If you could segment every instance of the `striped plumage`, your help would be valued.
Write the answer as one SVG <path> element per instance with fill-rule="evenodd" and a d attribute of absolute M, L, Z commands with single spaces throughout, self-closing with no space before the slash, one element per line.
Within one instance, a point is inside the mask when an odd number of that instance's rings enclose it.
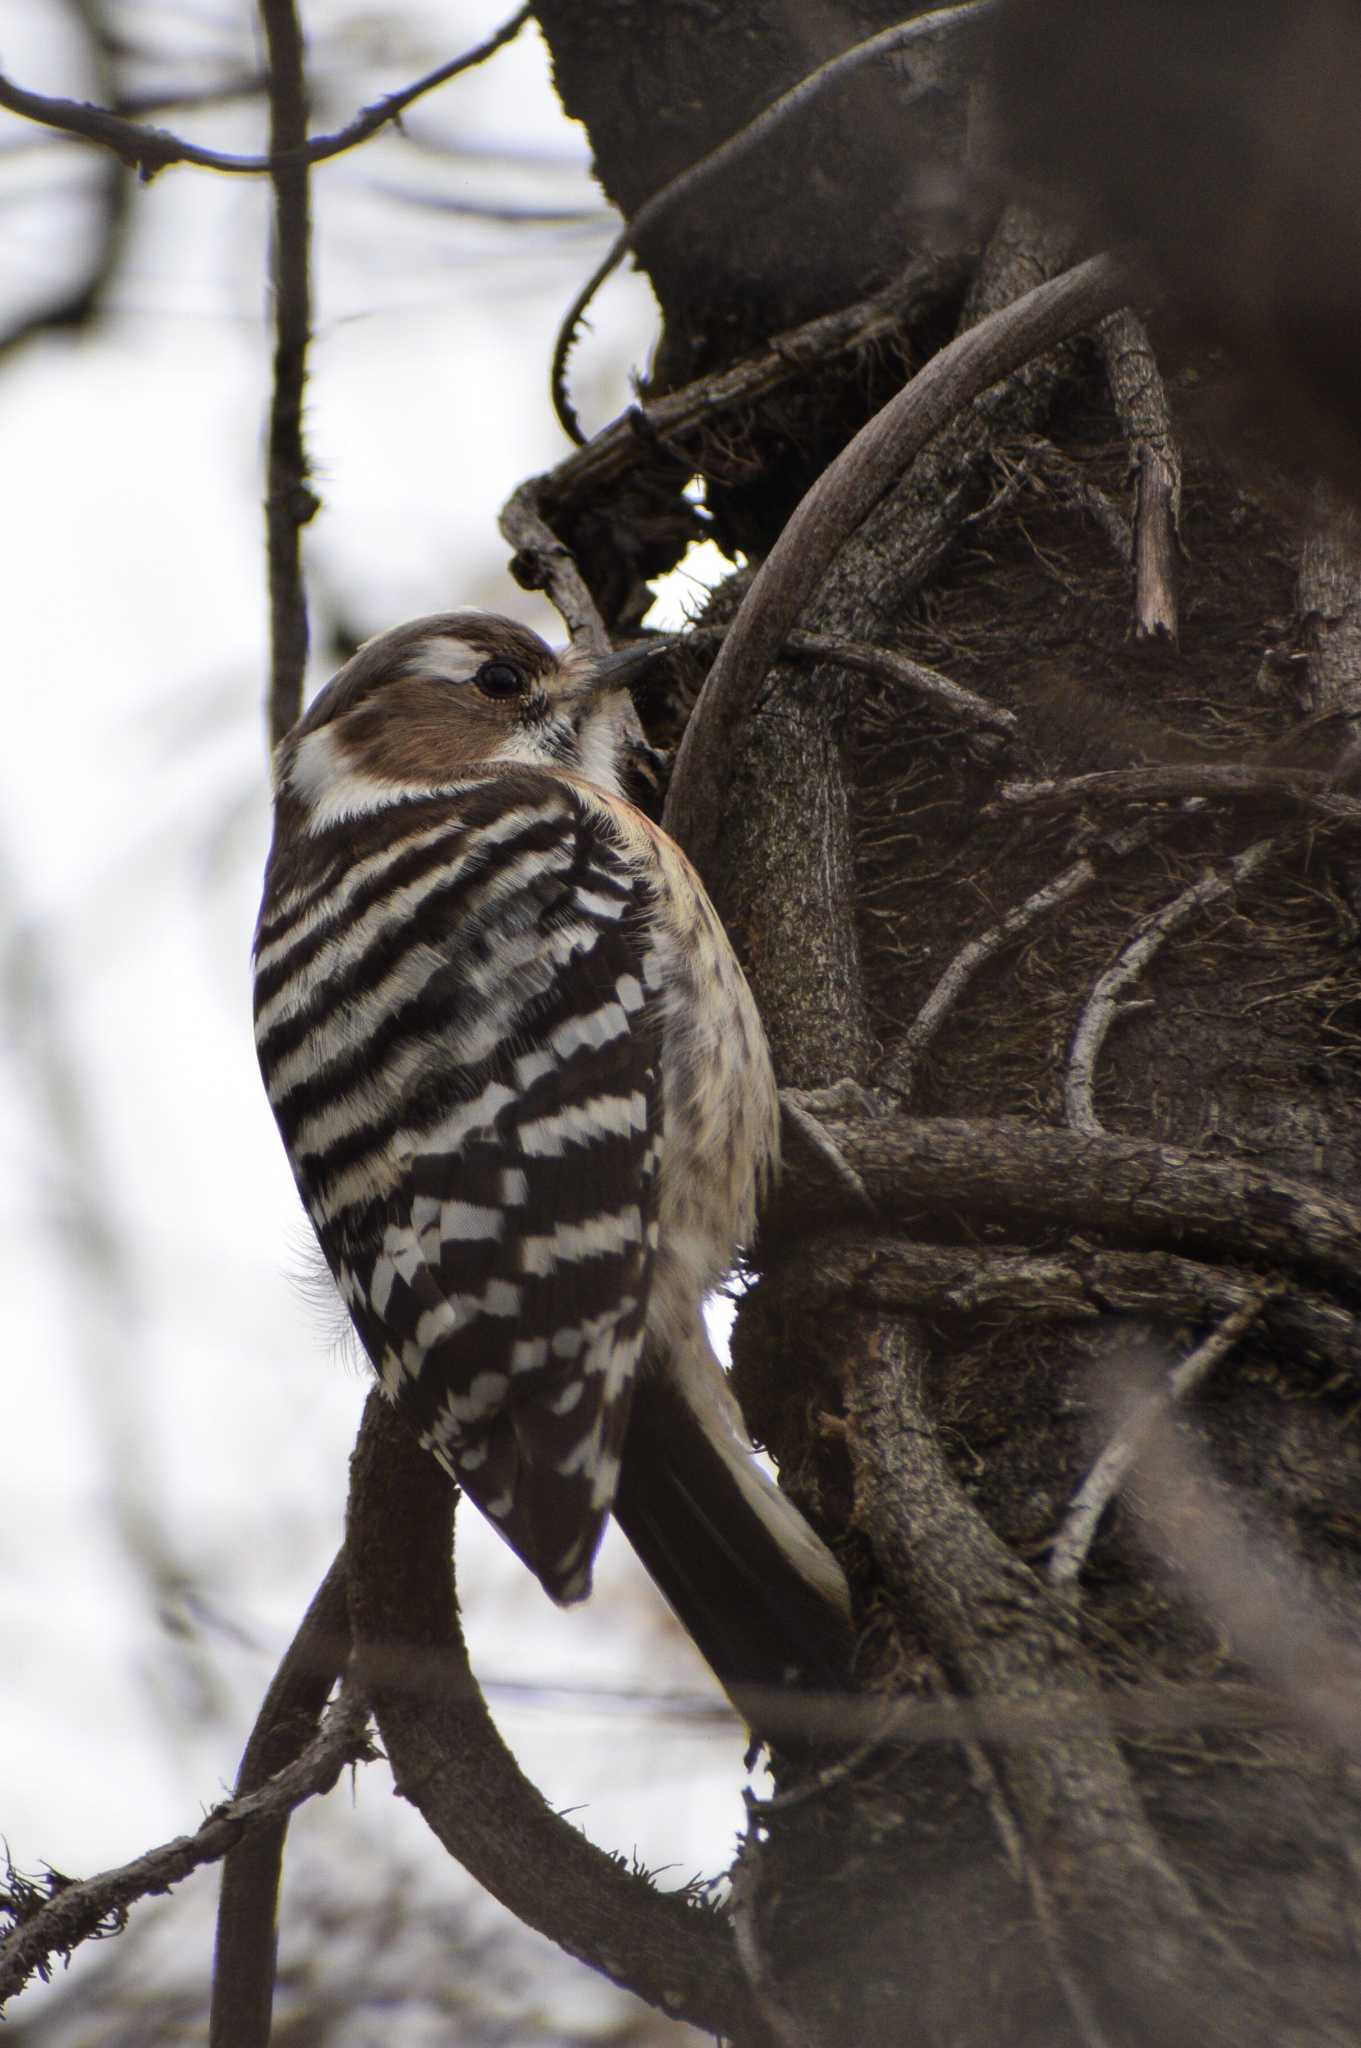
<path fill-rule="evenodd" d="M 610 1506 L 725 1682 L 823 1678 L 843 1651 L 845 1587 L 830 1554 L 753 1464 L 702 1326 L 701 1303 L 754 1227 L 756 1203 L 777 1164 L 777 1104 L 765 1041 L 749 992 L 708 899 L 677 847 L 623 796 L 626 774 L 645 752 L 620 663 L 558 654 L 507 620 L 460 612 L 416 621 L 370 642 L 330 683 L 277 752 L 275 832 L 256 942 L 256 1029 L 262 1072 L 304 1202 L 337 1285 L 385 1391 L 558 1601 L 582 1598 Z"/>

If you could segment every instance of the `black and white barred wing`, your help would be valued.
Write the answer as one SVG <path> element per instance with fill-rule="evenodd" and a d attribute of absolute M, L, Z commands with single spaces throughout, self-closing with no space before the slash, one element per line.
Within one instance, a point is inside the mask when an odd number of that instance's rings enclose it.
<path fill-rule="evenodd" d="M 322 836 L 319 861 L 343 835 L 349 859 L 330 887 L 337 906 L 329 943 L 318 939 L 319 896 L 300 894 L 311 929 L 290 951 L 288 917 L 267 901 L 258 944 L 257 1034 L 266 1081 L 317 1234 L 361 1338 L 392 1400 L 558 1601 L 588 1592 L 592 1560 L 612 1504 L 646 1317 L 655 1240 L 660 1106 L 660 991 L 646 941 L 647 885 L 627 863 L 606 822 L 569 787 L 544 776 L 515 774 L 386 816 L 387 845 L 376 846 L 373 820 Z M 377 863 L 390 885 L 356 915 L 353 876 Z"/>

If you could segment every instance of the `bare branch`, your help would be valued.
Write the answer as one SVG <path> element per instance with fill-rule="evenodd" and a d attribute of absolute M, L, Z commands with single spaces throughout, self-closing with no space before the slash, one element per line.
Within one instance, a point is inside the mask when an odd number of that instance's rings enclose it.
<path fill-rule="evenodd" d="M 1222 764 L 1195 762 L 1098 771 L 1070 778 L 1003 783 L 995 804 L 1015 809 L 1059 811 L 1079 807 L 1088 802 L 1175 802 L 1192 797 L 1253 803 L 1282 802 L 1324 818 L 1354 826 L 1361 822 L 1361 800 L 1339 793 L 1335 777 L 1328 772 L 1297 767 L 1247 763 Z"/>
<path fill-rule="evenodd" d="M 1202 2001 L 1209 1986 L 1242 1967 L 1162 1851 L 1102 1713 L 1101 1693 L 1072 1618 L 992 1531 L 955 1480 L 941 1451 L 923 1394 L 924 1346 L 908 1324 L 867 1322 L 843 1373 L 855 1483 L 855 1521 L 875 1550 L 890 1597 L 954 1685 L 968 1695 L 1004 1696 L 1033 1707 L 1058 1694 L 1088 1703 L 1088 1728 L 1051 1736 L 1034 1727 L 1029 1745 L 1002 1744 L 990 1758 L 1027 1856 L 1042 1868 L 1068 1964 L 1103 2025 L 1126 2019 L 1129 2010 L 1172 1998 L 1183 2011 Z M 1148 1967 L 1137 1977 L 1121 1965 L 1131 1940 Z M 1227 2040 L 1222 2028 L 1207 2038 Z"/>
<path fill-rule="evenodd" d="M 1020 721 L 1016 714 L 975 693 L 936 670 L 894 650 L 829 634 L 792 632 L 779 651 L 781 658 L 806 663 L 828 662 L 906 690 L 928 702 L 958 722 L 1011 737 L 1020 732 Z M 702 644 L 709 639 L 721 642 L 727 629 L 698 628 L 680 637 L 687 644 Z"/>
<path fill-rule="evenodd" d="M 275 1823 L 257 1827 L 225 1857 L 219 1903 L 210 2028 L 210 2048 L 269 2048 L 277 1941 L 277 1901 L 288 1815 Z M 332 1687 L 345 1668 L 350 1645 L 343 1549 L 329 1569 L 266 1693 L 238 1770 L 235 1793 L 238 1798 L 253 1791 L 300 1756 L 314 1737 Z"/>
<path fill-rule="evenodd" d="M 1156 1424 L 1171 1406 L 1187 1397 L 1226 1355 L 1257 1317 L 1273 1289 L 1265 1287 L 1230 1313 L 1216 1329 L 1168 1374 L 1166 1386 L 1148 1394 L 1120 1424 L 1074 1496 L 1050 1550 L 1046 1576 L 1053 1587 L 1073 1593 L 1103 1515 L 1123 1485 Z"/>
<path fill-rule="evenodd" d="M 745 155 L 762 144 L 781 123 L 831 85 L 841 83 L 860 67 L 916 42 L 969 25 L 995 11 L 996 0 L 961 0 L 961 4 L 946 6 L 883 30 L 822 63 L 762 110 L 760 114 L 650 196 L 627 223 L 564 317 L 554 348 L 551 377 L 551 393 L 557 418 L 570 439 L 580 447 L 586 440 L 566 390 L 567 363 L 583 315 L 598 290 L 630 250 L 664 214 L 685 201 L 712 178 L 729 172 Z"/>
<path fill-rule="evenodd" d="M 743 725 L 770 666 L 844 540 L 933 434 L 981 391 L 1103 315 L 1128 290 L 1116 261 L 1101 256 L 1045 284 L 962 333 L 946 346 L 861 430 L 802 500 L 752 583 L 692 717 L 678 754 L 668 802 L 668 823 L 702 873 L 711 857 Z"/>
<path fill-rule="evenodd" d="M 275 327 L 273 385 L 268 434 L 266 517 L 271 636 L 271 675 L 268 721 L 271 748 L 277 745 L 300 715 L 309 636 L 301 557 L 301 532 L 320 505 L 311 488 L 303 429 L 303 404 L 310 337 L 310 235 L 309 176 L 306 161 L 296 157 L 277 163 L 271 173 L 275 196 L 272 257 Z M 294 0 L 259 0 L 268 51 L 271 155 L 283 158 L 299 149 L 306 137 L 307 109 L 304 42 Z"/>
<path fill-rule="evenodd" d="M 846 1121 L 829 1112 L 823 1122 L 880 1209 L 889 1214 L 924 1202 L 932 1215 L 1025 1219 L 1030 1230 L 1056 1223 L 1082 1232 L 1106 1232 L 1116 1243 L 1153 1245 L 1180 1252 L 1206 1251 L 1215 1259 L 1290 1267 L 1355 1301 L 1361 1297 L 1361 1207 L 1323 1186 L 1231 1160 L 1197 1155 L 1175 1145 L 1138 1138 L 1087 1135 L 1009 1120 L 912 1119 L 892 1116 Z M 831 1192 L 823 1175 L 816 1196 L 825 1209 Z"/>
<path fill-rule="evenodd" d="M 275 1825 L 306 1800 L 331 1790 L 346 1765 L 369 1759 L 374 1753 L 368 1739 L 368 1708 L 359 1694 L 347 1689 L 326 1716 L 325 1724 L 300 1757 L 256 1791 L 216 1806 L 193 1835 L 178 1837 L 117 1868 L 65 1886 L 0 1941 L 0 2002 L 19 1991 L 34 1973 L 44 1974 L 53 1956 L 66 1955 L 141 1899 L 166 1892 L 196 1869 L 219 1860 L 254 1827 Z"/>
<path fill-rule="evenodd" d="M 1122 859 L 1148 845 L 1156 833 L 1151 821 L 1142 822 L 1111 835 L 1095 852 L 1086 854 L 961 948 L 934 985 L 918 1013 L 886 1060 L 879 1085 L 905 1104 L 910 1098 L 922 1057 L 970 983 L 985 964 L 1016 939 L 1056 911 L 1080 899 L 1096 885 L 1109 858 Z"/>
<path fill-rule="evenodd" d="M 1163 381 L 1145 325 L 1127 306 L 1110 315 L 1097 329 L 1112 396 L 1128 443 L 1134 487 L 1133 559 L 1135 578 L 1135 638 L 1165 638 L 1175 642 L 1178 636 L 1177 569 L 1182 466 Z"/>
<path fill-rule="evenodd" d="M 708 420 L 764 394 L 816 363 L 858 349 L 896 331 L 908 315 L 939 297 L 958 276 L 957 267 L 933 256 L 914 259 L 891 285 L 867 300 L 808 322 L 777 337 L 761 353 L 667 395 L 632 408 L 548 472 L 518 487 L 500 515 L 500 530 L 516 552 L 510 570 L 524 588 L 544 591 L 566 622 L 574 642 L 601 653 L 609 648 L 604 625 L 571 554 L 554 529 L 572 505 L 622 478 Z"/>
<path fill-rule="evenodd" d="M 0 107 L 47 127 L 108 149 L 147 180 L 162 169 L 182 163 L 229 174 L 274 176 L 283 169 L 296 171 L 353 149 L 399 117 L 414 101 L 461 73 L 481 63 L 514 38 L 533 15 L 532 5 L 527 5 L 483 43 L 405 87 L 367 106 L 343 129 L 308 140 L 305 129 L 285 141 L 272 132 L 270 154 L 261 157 L 215 151 L 93 105 L 30 92 L 0 72 Z"/>
<path fill-rule="evenodd" d="M 454 1599 L 451 1545 L 455 1490 L 376 1392 L 370 1396 L 354 1459 L 349 1517 L 350 1601 L 358 1664 L 368 1685 L 400 1794 L 412 1801 L 451 1854 L 516 1916 L 581 1960 L 665 2012 L 717 2033 L 738 2032 L 751 2006 L 723 1919 L 680 1895 L 660 1894 L 645 1877 L 599 1849 L 549 1807 L 504 1746 L 470 1670 Z"/>
<path fill-rule="evenodd" d="M 945 1245 L 901 1237 L 867 1237 L 859 1226 L 853 1236 L 800 1239 L 794 1252 L 777 1267 L 782 1295 L 798 1305 L 813 1325 L 836 1301 L 868 1301 L 900 1311 L 912 1309 L 938 1316 L 1048 1325 L 1094 1321 L 1118 1313 L 1180 1324 L 1225 1317 L 1262 1298 L 1262 1284 L 1250 1270 L 1214 1265 L 1163 1251 L 1094 1249 L 1081 1242 L 1062 1252 L 1037 1252 L 1014 1246 Z M 1361 1318 L 1323 1293 L 1294 1286 L 1266 1296 L 1261 1318 L 1282 1353 L 1361 1380 Z"/>
<path fill-rule="evenodd" d="M 1211 870 L 1154 914 L 1094 984 L 1075 1031 L 1064 1083 L 1065 1112 L 1069 1125 L 1076 1131 L 1099 1135 L 1103 1128 L 1096 1114 L 1094 1101 L 1095 1069 L 1106 1038 L 1117 1016 L 1120 995 L 1143 974 L 1169 937 L 1201 911 L 1231 898 L 1239 885 L 1257 872 L 1275 850 L 1276 841 L 1263 838 L 1232 859 L 1224 873 Z"/>

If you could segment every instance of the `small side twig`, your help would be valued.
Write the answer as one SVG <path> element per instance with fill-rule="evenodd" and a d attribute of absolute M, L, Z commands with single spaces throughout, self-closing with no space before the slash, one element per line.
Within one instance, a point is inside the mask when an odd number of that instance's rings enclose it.
<path fill-rule="evenodd" d="M 1046 1573 L 1050 1585 L 1073 1594 L 1102 1517 L 1124 1484 L 1158 1420 L 1175 1404 L 1189 1397 L 1256 1319 L 1267 1300 L 1278 1288 L 1271 1284 L 1257 1288 L 1250 1298 L 1226 1316 L 1214 1331 L 1168 1374 L 1166 1386 L 1147 1395 L 1121 1423 L 1076 1492 L 1050 1550 Z"/>
<path fill-rule="evenodd" d="M 1177 563 L 1182 473 L 1180 451 L 1171 420 L 1166 391 L 1147 330 L 1137 315 L 1127 306 L 1110 315 L 1097 329 L 1112 397 L 1128 443 L 1134 490 L 1133 548 L 1135 637 L 1176 640 L 1178 636 Z"/>
<path fill-rule="evenodd" d="M 542 591 L 566 622 L 573 645 L 597 657 L 608 653 L 610 644 L 604 621 L 571 552 L 553 530 L 541 507 L 545 479 L 537 478 L 518 487 L 499 515 L 500 532 L 515 551 L 509 569 L 522 588 Z"/>
<path fill-rule="evenodd" d="M 124 163 L 137 169 L 145 181 L 163 169 L 182 163 L 233 175 L 271 175 L 281 168 L 299 168 L 327 160 L 361 144 L 403 113 L 415 100 L 483 61 L 509 42 L 532 17 L 532 5 L 525 5 L 485 42 L 366 107 L 344 128 L 308 141 L 305 133 L 284 145 L 272 139 L 268 156 L 242 155 L 210 150 L 166 131 L 135 122 L 105 108 L 28 91 L 0 72 L 0 107 L 56 131 L 108 148 Z"/>
<path fill-rule="evenodd" d="M 0 1941 L 0 2002 L 18 1992 L 33 1974 L 43 1972 L 53 1957 L 66 1955 L 142 1898 L 166 1892 L 197 1868 L 219 1860 L 254 1827 L 275 1825 L 307 1799 L 329 1791 L 347 1765 L 368 1759 L 373 1753 L 367 1736 L 368 1708 L 361 1695 L 347 1688 L 327 1715 L 323 1727 L 302 1755 L 260 1789 L 215 1807 L 194 1834 L 173 1839 L 116 1868 L 66 1886 Z"/>
<path fill-rule="evenodd" d="M 1117 1016 L 1120 997 L 1146 970 L 1168 939 L 1196 914 L 1233 896 L 1238 886 L 1258 871 L 1275 849 L 1276 841 L 1263 838 L 1229 861 L 1226 871 L 1210 871 L 1151 916 L 1138 936 L 1127 945 L 1094 984 L 1075 1031 L 1064 1081 L 1065 1119 L 1074 1130 L 1098 1135 L 1104 1129 L 1094 1109 L 1095 1071 L 1105 1040 Z"/>
<path fill-rule="evenodd" d="M 998 922 L 966 943 L 952 959 L 886 1061 L 878 1084 L 905 1104 L 910 1098 L 922 1058 L 971 981 L 988 961 L 1040 921 L 1086 895 L 1095 885 L 1102 870 L 1092 854 L 1086 854 L 1006 913 Z M 1155 834 L 1151 821 L 1143 821 L 1110 836 L 1101 846 L 1104 858 L 1124 858 L 1147 845 Z"/>
<path fill-rule="evenodd" d="M 276 1954 L 278 1893 L 288 1816 L 259 1827 L 228 1852 L 224 1862 L 218 1912 L 209 2036 L 210 2048 L 269 2048 Z M 314 1737 L 328 1697 L 348 1658 L 350 1638 L 346 1600 L 345 1555 L 343 1549 L 332 1563 L 266 1693 L 236 1776 L 235 1797 L 248 1795 L 299 1756 Z"/>
<path fill-rule="evenodd" d="M 308 623 L 301 559 L 301 529 L 317 511 L 320 502 L 311 489 L 303 429 L 303 404 L 310 333 L 310 201 L 307 163 L 297 159 L 276 164 L 270 173 L 275 192 L 272 259 L 275 332 L 273 383 L 268 430 L 266 516 L 271 653 L 268 729 L 272 749 L 300 716 L 308 647 Z M 307 104 L 304 43 L 295 0 L 260 0 L 268 54 L 271 157 L 285 157 L 306 142 Z"/>
<path fill-rule="evenodd" d="M 682 203 L 710 179 L 730 172 L 745 155 L 762 144 L 780 124 L 832 85 L 843 82 L 854 70 L 918 41 L 964 26 L 994 11 L 998 0 L 964 0 L 884 29 L 822 63 L 766 107 L 756 117 L 652 194 L 624 227 L 579 293 L 561 323 L 552 358 L 551 393 L 557 418 L 570 439 L 580 447 L 586 440 L 566 389 L 567 363 L 582 319 L 595 294 L 627 254 L 664 214 Z"/>

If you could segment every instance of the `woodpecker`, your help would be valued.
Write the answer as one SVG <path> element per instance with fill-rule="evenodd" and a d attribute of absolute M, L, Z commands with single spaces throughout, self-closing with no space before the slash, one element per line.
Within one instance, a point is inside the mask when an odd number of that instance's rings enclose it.
<path fill-rule="evenodd" d="M 419 618 L 372 639 L 336 674 L 275 752 L 275 824 L 254 948 L 256 1040 L 263 1077 L 303 1202 L 332 1275 L 385 1394 L 559 1604 L 583 1599 L 611 1510 L 692 1637 L 755 1727 L 769 1694 L 843 1682 L 849 1646 L 846 1584 L 832 1554 L 758 1466 L 704 1327 L 702 1301 L 733 1265 L 778 1166 L 778 1101 L 757 1007 L 711 903 L 683 852 L 625 793 L 647 775 L 647 748 L 627 686 L 651 648 L 596 658 L 548 644 L 506 618 L 464 611 Z"/>

